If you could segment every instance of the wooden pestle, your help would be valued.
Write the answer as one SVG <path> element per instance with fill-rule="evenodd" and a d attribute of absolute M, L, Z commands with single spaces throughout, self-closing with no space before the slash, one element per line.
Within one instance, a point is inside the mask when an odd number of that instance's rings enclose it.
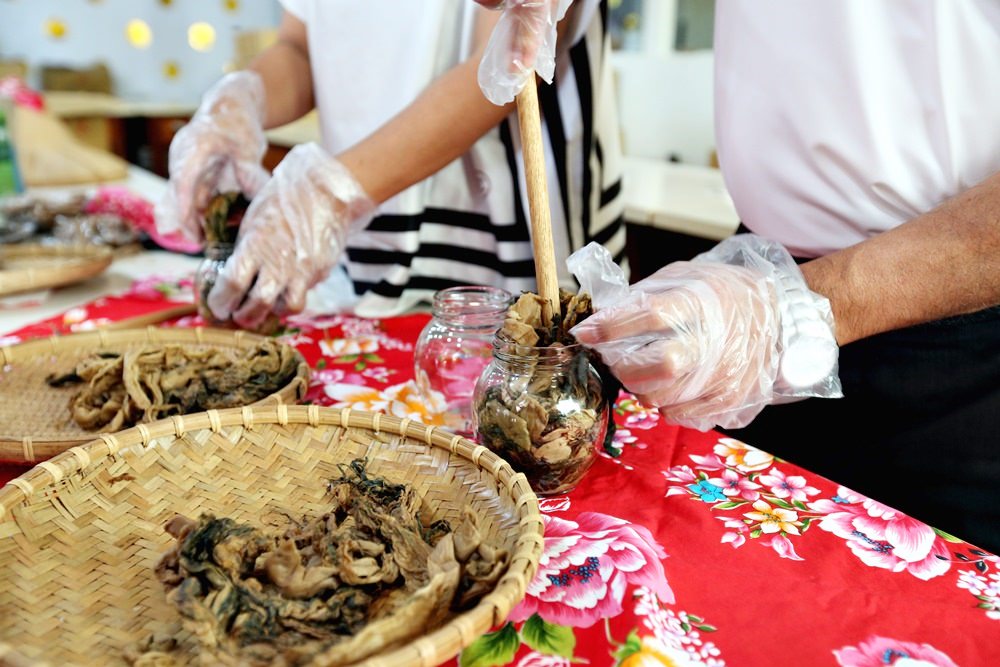
<path fill-rule="evenodd" d="M 538 293 L 548 304 L 549 312 L 543 311 L 543 321 L 551 322 L 559 313 L 560 307 L 558 278 L 552 234 L 545 163 L 542 142 L 540 114 L 535 80 L 533 76 L 516 97 L 530 215 L 531 232 Z"/>

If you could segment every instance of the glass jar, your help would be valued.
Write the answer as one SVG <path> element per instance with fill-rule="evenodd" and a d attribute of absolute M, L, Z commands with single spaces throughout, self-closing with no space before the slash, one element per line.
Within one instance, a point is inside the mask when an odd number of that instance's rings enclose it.
<path fill-rule="evenodd" d="M 581 344 L 532 347 L 517 344 L 499 333 L 493 343 L 493 359 L 478 381 L 474 395 L 474 426 L 476 439 L 526 475 L 534 491 L 541 496 L 568 492 L 575 487 L 594 462 L 606 435 L 609 407 L 602 391 L 602 381 Z"/>
<path fill-rule="evenodd" d="M 471 401 L 475 384 L 492 357 L 492 341 L 497 330 L 502 326 L 507 309 L 512 300 L 511 294 L 500 288 L 481 286 L 459 286 L 440 290 L 434 296 L 432 306 L 432 318 L 421 332 L 414 351 L 415 376 L 418 387 L 425 396 L 444 397 L 446 425 L 461 434 L 472 435 Z"/>
<path fill-rule="evenodd" d="M 227 261 L 232 255 L 234 251 L 234 244 L 228 243 L 208 243 L 205 248 L 203 260 L 196 271 L 194 279 L 195 296 L 198 313 L 207 324 L 218 326 L 229 326 L 229 322 L 221 320 L 213 314 L 207 303 L 208 296 L 218 279 Z"/>

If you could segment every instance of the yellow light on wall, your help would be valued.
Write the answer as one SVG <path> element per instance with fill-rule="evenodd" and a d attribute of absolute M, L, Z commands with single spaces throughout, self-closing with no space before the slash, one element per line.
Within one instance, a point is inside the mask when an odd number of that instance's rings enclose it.
<path fill-rule="evenodd" d="M 49 18 L 45 24 L 45 32 L 50 38 L 57 39 L 61 39 L 65 37 L 67 33 L 67 28 L 66 24 L 62 19 L 56 18 Z"/>
<path fill-rule="evenodd" d="M 175 61 L 170 61 L 164 62 L 162 71 L 165 78 L 172 80 L 179 78 L 180 74 L 180 65 Z"/>
<path fill-rule="evenodd" d="M 136 48 L 143 49 L 149 47 L 152 42 L 153 38 L 152 30 L 146 22 L 140 19 L 133 19 L 126 25 L 126 37 L 129 43 Z"/>
<path fill-rule="evenodd" d="M 214 45 L 216 38 L 216 32 L 212 25 L 205 22 L 197 22 L 190 25 L 188 29 L 188 42 L 190 47 L 195 50 L 203 52 L 211 50 Z"/>
<path fill-rule="evenodd" d="M 240 4 L 239 0 L 224 0 L 223 5 L 225 10 L 231 12 L 235 12 L 239 10 Z"/>

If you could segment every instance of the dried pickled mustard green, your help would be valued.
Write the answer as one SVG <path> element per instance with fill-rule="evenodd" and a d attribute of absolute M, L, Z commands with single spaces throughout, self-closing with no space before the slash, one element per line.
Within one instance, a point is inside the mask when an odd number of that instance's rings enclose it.
<path fill-rule="evenodd" d="M 170 344 L 159 347 L 151 346 L 119 353 L 97 353 L 81 361 L 67 374 L 47 378 L 48 385 L 55 387 L 86 383 L 70 400 L 71 417 L 83 429 L 113 431 L 140 423 L 180 414 L 248 405 L 262 399 L 286 386 L 297 373 L 298 358 L 292 349 L 273 340 L 264 340 L 259 345 L 243 350 L 231 350 Z"/>
<path fill-rule="evenodd" d="M 209 202 L 204 213 L 203 229 L 206 242 L 210 244 L 235 244 L 243 217 L 250 203 L 241 192 L 224 192 L 216 195 Z"/>
<path fill-rule="evenodd" d="M 257 527 L 205 514 L 198 521 L 176 516 L 165 528 L 177 540 L 157 565 L 157 575 L 182 616 L 184 629 L 198 640 L 201 661 L 225 665 L 347 665 L 428 632 L 490 591 L 508 566 L 508 554 L 483 541 L 475 515 L 467 509 L 454 532 L 446 521 L 429 521 L 421 498 L 411 487 L 368 474 L 365 460 L 354 460 L 329 485 L 330 510 L 322 516 L 294 519 L 286 515 L 268 516 L 268 527 Z M 164 643 L 150 641 L 125 653 L 135 665 L 145 649 L 161 657 Z"/>

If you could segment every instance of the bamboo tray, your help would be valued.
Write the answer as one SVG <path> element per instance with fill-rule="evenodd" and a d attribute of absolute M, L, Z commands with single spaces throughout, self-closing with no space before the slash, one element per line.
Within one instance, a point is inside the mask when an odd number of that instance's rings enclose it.
<path fill-rule="evenodd" d="M 62 374 L 72 369 L 80 359 L 98 351 L 122 352 L 129 348 L 172 343 L 199 346 L 220 346 L 226 348 L 247 348 L 256 344 L 264 338 L 247 332 L 204 328 L 189 329 L 148 327 L 144 329 L 104 330 L 33 340 L 7 347 L 0 347 L 0 460 L 26 462 L 42 461 L 71 447 L 93 440 L 99 434 L 81 428 L 71 418 L 68 403 L 76 387 L 52 388 L 44 380 L 51 374 Z M 291 382 L 278 392 L 261 400 L 256 404 L 295 403 L 303 398 L 308 387 L 309 367 L 300 357 L 297 373 Z"/>
<path fill-rule="evenodd" d="M 210 411 L 141 425 L 70 450 L 39 465 L 0 490 L 0 663 L 19 665 L 122 665 L 122 651 L 128 644 L 157 632 L 179 633 L 180 651 L 194 652 L 194 639 L 181 633 L 178 613 L 168 604 L 153 567 L 172 540 L 161 526 L 177 512 L 194 518 L 204 511 L 259 525 L 261 516 L 272 511 L 319 516 L 329 509 L 326 481 L 339 475 L 338 465 L 365 456 L 370 474 L 413 485 L 434 510 L 434 519 L 457 520 L 465 506 L 474 510 L 485 539 L 512 554 L 509 568 L 493 589 L 472 608 L 409 644 L 392 648 L 361 663 L 367 667 L 430 667 L 450 658 L 483 633 L 502 622 L 524 595 L 543 550 L 543 526 L 536 500 L 525 477 L 487 449 L 445 430 L 381 414 L 310 406 L 275 406 Z"/>
<path fill-rule="evenodd" d="M 0 296 L 22 292 L 57 287 L 80 282 L 103 272 L 111 263 L 113 258 L 112 251 L 105 247 L 86 245 L 64 246 L 54 245 L 19 244 L 3 246 L 0 250 Z"/>

